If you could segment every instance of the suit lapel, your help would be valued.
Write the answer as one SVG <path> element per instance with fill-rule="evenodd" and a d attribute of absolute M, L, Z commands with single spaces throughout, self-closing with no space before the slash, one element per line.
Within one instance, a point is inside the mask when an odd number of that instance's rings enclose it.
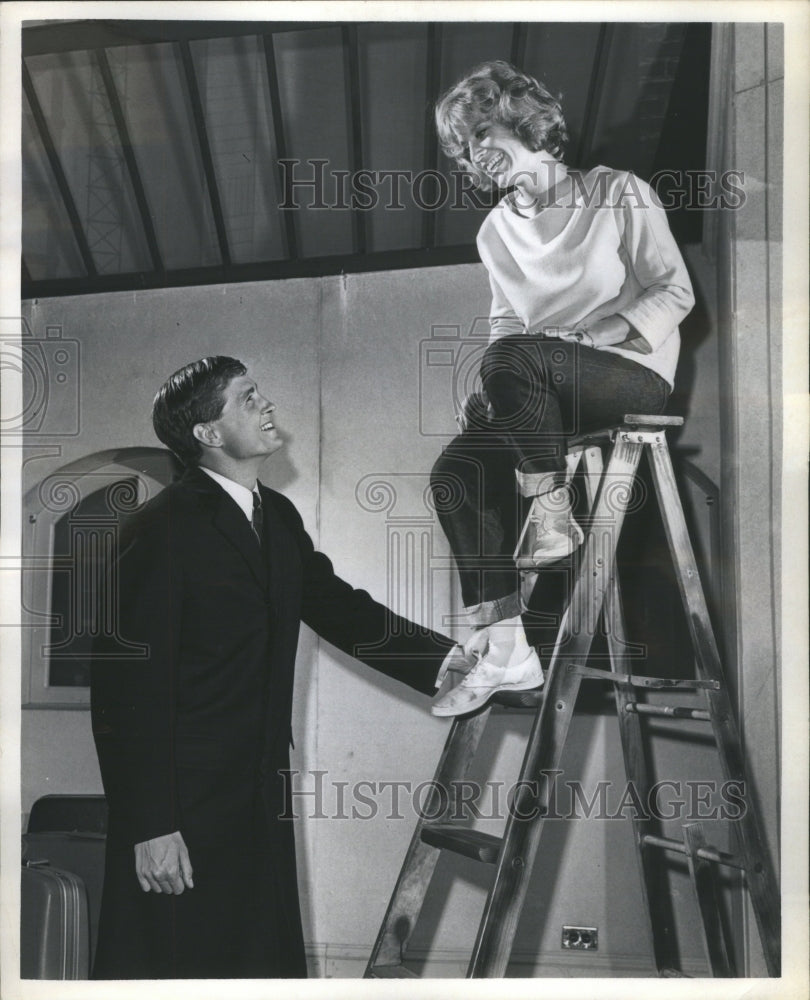
<path fill-rule="evenodd" d="M 268 579 L 267 565 L 253 530 L 239 506 L 213 479 L 200 469 L 192 469 L 187 472 L 183 479 L 184 483 L 198 494 L 203 502 L 211 509 L 213 525 L 241 555 L 247 563 L 261 587 L 266 588 Z"/>

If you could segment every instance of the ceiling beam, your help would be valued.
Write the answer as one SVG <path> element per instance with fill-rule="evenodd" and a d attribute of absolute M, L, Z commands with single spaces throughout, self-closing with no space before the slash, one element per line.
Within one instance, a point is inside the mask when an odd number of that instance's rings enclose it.
<path fill-rule="evenodd" d="M 127 169 L 140 215 L 153 268 L 160 273 L 164 268 L 151 213 L 120 100 L 105 50 L 98 50 L 95 55 L 112 113 Z"/>
<path fill-rule="evenodd" d="M 363 166 L 362 115 L 359 64 L 358 34 L 356 25 L 346 24 L 341 27 L 344 69 L 349 130 L 349 147 L 350 161 L 349 166 L 352 176 L 356 176 Z M 351 213 L 352 233 L 352 246 L 355 254 L 365 254 L 367 245 L 365 214 L 360 208 L 354 208 Z"/>
<path fill-rule="evenodd" d="M 610 23 L 602 23 L 600 27 L 595 50 L 591 75 L 585 107 L 585 114 L 577 150 L 574 166 L 582 168 L 592 149 L 599 117 L 600 103 L 604 88 L 604 83 L 616 26 Z"/>
<path fill-rule="evenodd" d="M 28 56 L 142 44 L 155 44 L 229 37 L 314 30 L 334 26 L 334 22 L 253 22 L 190 20 L 184 21 L 155 19 L 151 20 L 87 20 L 58 23 L 22 28 L 22 55 Z"/>
<path fill-rule="evenodd" d="M 184 40 L 177 43 L 179 49 L 190 101 L 198 145 L 206 178 L 209 198 L 217 235 L 220 253 L 224 264 L 230 265 L 231 259 L 224 217 L 202 103 L 189 42 Z"/>
<path fill-rule="evenodd" d="M 474 243 L 428 249 L 391 250 L 361 255 L 340 255 L 291 261 L 283 260 L 171 270 L 158 275 L 154 272 L 103 275 L 80 279 L 72 278 L 37 280 L 23 286 L 22 297 L 26 299 L 160 288 L 262 281 L 427 267 L 443 267 L 459 264 L 478 263 L 480 259 Z"/>
<path fill-rule="evenodd" d="M 39 134 L 71 225 L 75 240 L 87 274 L 92 277 L 96 276 L 97 270 L 67 179 L 36 93 L 30 73 L 24 59 L 22 65 L 22 83 Z"/>
<path fill-rule="evenodd" d="M 442 24 L 430 23 L 427 27 L 427 67 L 426 78 L 424 155 L 423 160 L 425 170 L 435 170 L 438 165 L 438 140 L 434 120 L 433 109 L 438 96 L 441 77 L 442 43 Z M 430 249 L 435 246 L 436 222 L 436 210 L 422 210 L 422 246 Z"/>
<path fill-rule="evenodd" d="M 264 50 L 269 101 L 274 134 L 276 172 L 277 176 L 277 192 L 282 204 L 286 202 L 284 190 L 285 175 L 280 161 L 288 159 L 285 132 L 273 38 L 271 34 L 262 34 L 262 41 Z M 283 225 L 287 259 L 294 260 L 298 258 L 298 248 L 295 224 L 295 209 L 279 209 Z"/>

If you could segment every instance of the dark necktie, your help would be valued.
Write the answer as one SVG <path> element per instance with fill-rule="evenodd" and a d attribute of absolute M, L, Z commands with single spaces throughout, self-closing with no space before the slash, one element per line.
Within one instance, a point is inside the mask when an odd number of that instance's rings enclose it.
<path fill-rule="evenodd" d="M 252 492 L 253 504 L 252 527 L 261 547 L 263 540 L 263 511 L 261 497 L 257 490 Z"/>

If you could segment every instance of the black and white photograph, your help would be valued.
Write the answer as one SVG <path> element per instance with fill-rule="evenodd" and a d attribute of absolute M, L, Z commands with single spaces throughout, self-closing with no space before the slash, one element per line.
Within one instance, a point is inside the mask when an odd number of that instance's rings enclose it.
<path fill-rule="evenodd" d="M 2 158 L 0 628 L 3 997 L 611 996 L 806 997 L 808 981 L 808 749 L 807 604 L 809 7 L 788 3 L 5 3 L 0 10 Z"/>

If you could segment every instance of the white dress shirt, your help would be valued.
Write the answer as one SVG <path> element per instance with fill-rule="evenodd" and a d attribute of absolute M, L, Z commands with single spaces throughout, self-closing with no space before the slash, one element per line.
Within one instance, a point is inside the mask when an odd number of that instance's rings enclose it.
<path fill-rule="evenodd" d="M 232 480 L 204 466 L 199 467 L 224 489 L 234 499 L 252 526 L 254 505 L 253 498 L 254 493 L 258 493 L 258 487 L 257 483 L 251 490 Z"/>

